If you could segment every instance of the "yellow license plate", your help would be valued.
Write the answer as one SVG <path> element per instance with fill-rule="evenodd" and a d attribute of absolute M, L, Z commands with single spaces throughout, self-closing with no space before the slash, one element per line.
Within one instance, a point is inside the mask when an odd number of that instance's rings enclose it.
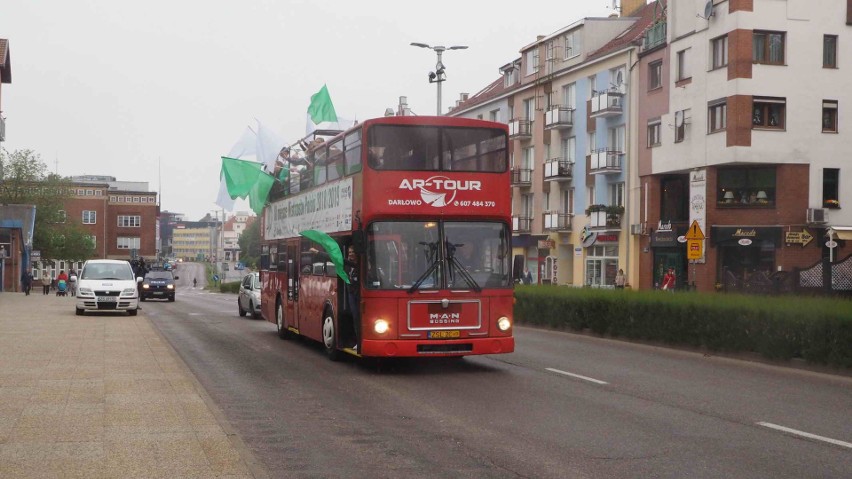
<path fill-rule="evenodd" d="M 430 331 L 428 334 L 428 338 L 433 339 L 451 339 L 460 337 L 460 331 L 456 330 L 446 330 L 444 331 Z"/>

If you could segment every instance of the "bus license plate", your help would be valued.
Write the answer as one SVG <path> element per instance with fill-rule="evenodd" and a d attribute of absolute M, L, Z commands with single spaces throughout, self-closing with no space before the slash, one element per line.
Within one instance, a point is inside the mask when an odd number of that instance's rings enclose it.
<path fill-rule="evenodd" d="M 97 300 L 99 302 L 116 302 L 116 298 L 114 297 L 98 297 Z"/>
<path fill-rule="evenodd" d="M 441 331 L 428 331 L 428 338 L 433 339 L 452 339 L 460 337 L 460 331 L 456 330 L 445 330 Z"/>

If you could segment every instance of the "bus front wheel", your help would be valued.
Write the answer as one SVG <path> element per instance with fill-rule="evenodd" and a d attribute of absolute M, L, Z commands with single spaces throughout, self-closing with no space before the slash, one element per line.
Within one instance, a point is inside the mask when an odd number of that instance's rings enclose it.
<path fill-rule="evenodd" d="M 323 343 L 327 356 L 333 361 L 337 361 L 340 357 L 341 352 L 337 348 L 334 317 L 330 310 L 326 310 L 323 315 L 323 320 L 322 333 Z"/>

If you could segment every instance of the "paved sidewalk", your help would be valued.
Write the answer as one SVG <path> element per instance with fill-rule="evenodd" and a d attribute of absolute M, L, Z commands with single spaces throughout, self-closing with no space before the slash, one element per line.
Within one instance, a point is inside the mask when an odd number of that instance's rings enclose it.
<path fill-rule="evenodd" d="M 183 362 L 153 327 L 142 309 L 137 317 L 121 315 L 98 315 L 74 316 L 74 298 L 42 295 L 40 291 L 27 296 L 22 293 L 0 293 L 0 478 L 27 477 L 129 478 L 133 477 L 248 478 L 264 476 L 237 436 L 229 433 L 231 429 Z"/>

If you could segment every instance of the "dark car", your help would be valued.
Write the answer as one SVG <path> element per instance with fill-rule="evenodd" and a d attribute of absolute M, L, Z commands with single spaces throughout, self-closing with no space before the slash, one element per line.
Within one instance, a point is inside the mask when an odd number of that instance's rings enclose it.
<path fill-rule="evenodd" d="M 146 274 L 140 288 L 140 300 L 144 301 L 150 298 L 168 299 L 168 301 L 175 301 L 175 282 L 179 277 L 173 275 L 172 271 L 162 270 L 152 270 Z"/>

